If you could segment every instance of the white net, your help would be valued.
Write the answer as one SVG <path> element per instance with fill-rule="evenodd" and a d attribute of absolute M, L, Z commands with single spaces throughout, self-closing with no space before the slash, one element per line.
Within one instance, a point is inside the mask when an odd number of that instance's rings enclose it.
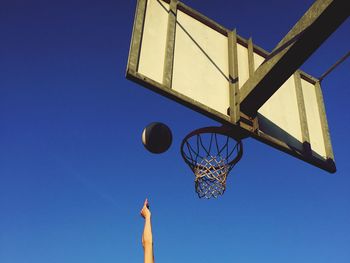
<path fill-rule="evenodd" d="M 195 175 L 195 190 L 200 198 L 204 197 L 208 199 L 212 197 L 216 198 L 224 193 L 226 186 L 226 180 L 229 173 L 234 166 L 240 159 L 243 153 L 242 142 L 234 139 L 228 135 L 215 132 L 208 131 L 196 133 L 185 138 L 182 145 L 182 156 Z"/>

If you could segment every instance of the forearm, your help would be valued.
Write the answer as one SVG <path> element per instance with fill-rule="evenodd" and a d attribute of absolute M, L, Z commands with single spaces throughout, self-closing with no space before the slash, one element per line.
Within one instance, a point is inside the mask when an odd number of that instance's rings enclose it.
<path fill-rule="evenodd" d="M 147 218 L 145 218 L 145 222 L 144 229 L 142 237 L 142 242 L 143 246 L 151 244 L 153 244 L 152 228 L 151 223 L 151 218 L 149 217 Z"/>
<path fill-rule="evenodd" d="M 144 251 L 144 262 L 147 263 L 152 263 L 154 262 L 153 255 L 153 239 L 152 232 L 151 221 L 150 217 L 146 218 L 145 217 L 145 222 L 144 229 L 142 237 L 142 243 Z"/>

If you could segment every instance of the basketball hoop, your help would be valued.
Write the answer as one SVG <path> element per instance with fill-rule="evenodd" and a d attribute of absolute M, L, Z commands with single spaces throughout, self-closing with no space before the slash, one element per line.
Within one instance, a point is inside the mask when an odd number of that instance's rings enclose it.
<path fill-rule="evenodd" d="M 183 139 L 181 147 L 181 153 L 183 158 L 195 175 L 195 189 L 199 197 L 200 198 L 204 197 L 208 199 L 212 197 L 218 198 L 217 197 L 223 194 L 226 188 L 226 180 L 230 171 L 241 158 L 243 154 L 243 145 L 241 141 L 241 137 L 234 138 L 232 130 L 224 126 L 222 127 L 208 127 L 199 129 L 192 132 Z"/>

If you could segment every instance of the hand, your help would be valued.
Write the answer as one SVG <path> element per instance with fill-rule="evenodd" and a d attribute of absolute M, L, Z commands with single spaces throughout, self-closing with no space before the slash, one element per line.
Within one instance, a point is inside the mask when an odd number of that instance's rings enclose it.
<path fill-rule="evenodd" d="M 148 199 L 146 197 L 146 199 L 140 213 L 141 213 L 141 216 L 146 219 L 151 217 L 151 213 L 149 209 Z"/>

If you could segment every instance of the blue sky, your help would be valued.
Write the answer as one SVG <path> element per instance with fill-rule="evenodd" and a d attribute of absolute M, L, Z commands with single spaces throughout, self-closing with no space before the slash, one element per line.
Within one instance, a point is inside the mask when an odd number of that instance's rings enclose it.
<path fill-rule="evenodd" d="M 245 141 L 245 155 L 231 173 L 225 195 L 216 200 L 201 200 L 195 195 L 192 174 L 181 158 L 179 149 L 182 138 L 193 129 L 218 123 L 124 79 L 136 1 L 12 1 L 6 0 L 1 2 L 0 17 L 0 263 L 83 262 L 142 262 L 141 236 L 143 224 L 139 211 L 145 197 L 149 198 L 152 207 L 156 262 L 270 262 L 291 262 L 346 263 L 350 261 L 350 209 L 349 114 L 348 110 L 350 59 L 323 81 L 324 97 L 338 171 L 331 175 L 251 139 Z M 187 1 L 185 3 L 228 28 L 237 28 L 238 34 L 247 38 L 252 36 L 256 44 L 270 51 L 310 6 L 312 1 Z M 319 76 L 349 49 L 350 24 L 347 20 L 301 68 L 313 76 Z M 152 121 L 163 121 L 171 127 L 174 138 L 172 148 L 163 155 L 150 155 L 141 144 L 142 128 Z"/>

